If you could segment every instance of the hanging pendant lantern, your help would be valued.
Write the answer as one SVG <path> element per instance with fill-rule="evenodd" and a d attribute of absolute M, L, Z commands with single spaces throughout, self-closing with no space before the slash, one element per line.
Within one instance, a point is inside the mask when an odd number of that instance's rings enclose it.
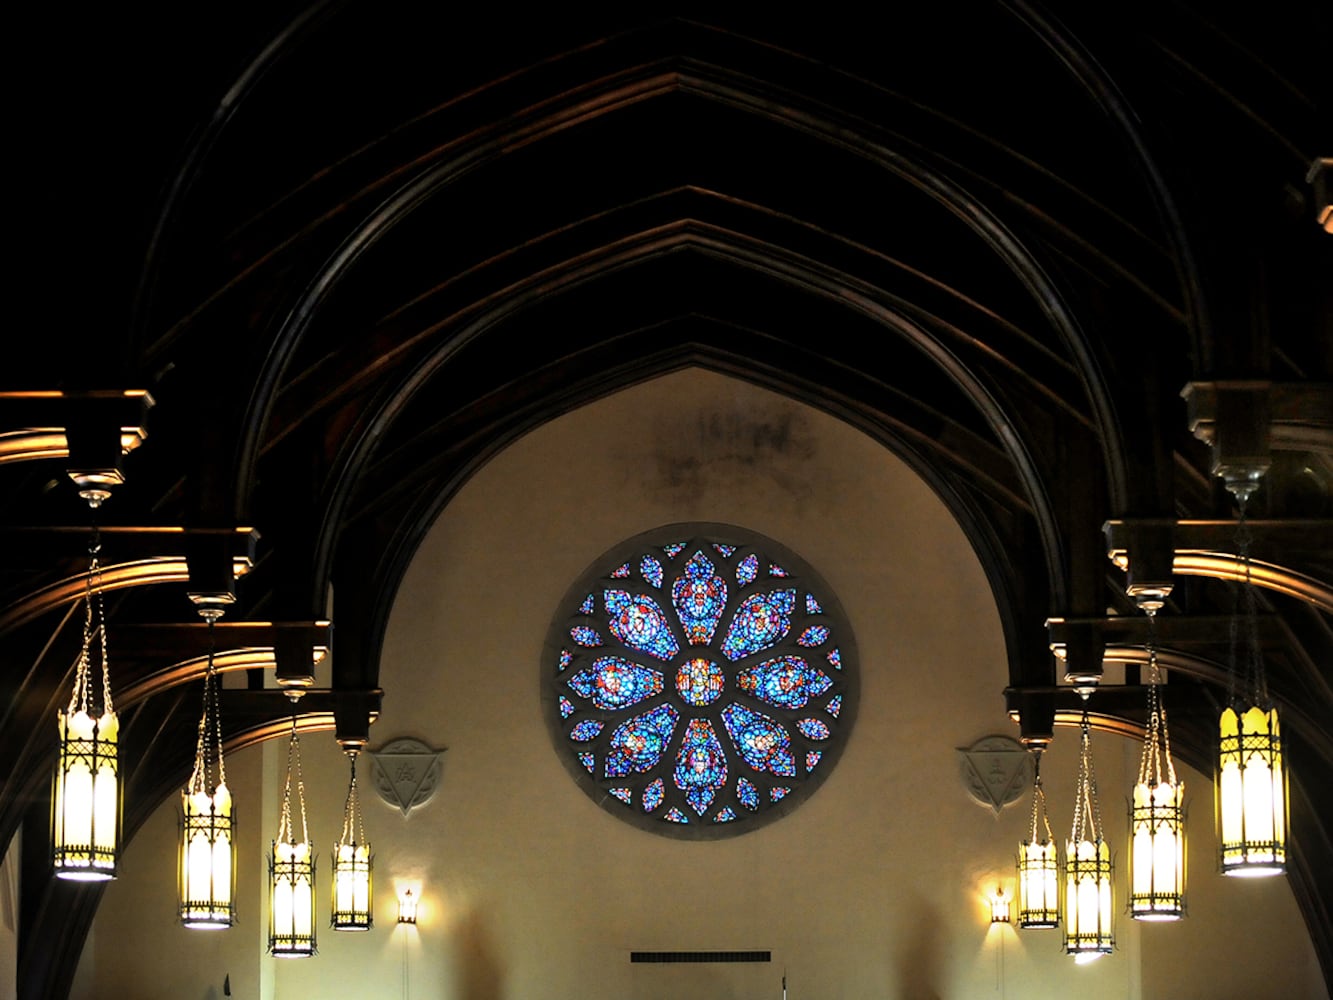
<path fill-rule="evenodd" d="M 1178 919 L 1184 915 L 1185 869 L 1184 786 L 1177 778 L 1171 758 L 1166 713 L 1161 701 L 1159 671 L 1156 653 L 1156 609 L 1149 609 L 1148 715 L 1138 779 L 1134 788 L 1131 810 L 1131 916 L 1137 920 L 1162 921 Z"/>
<path fill-rule="evenodd" d="M 350 784 L 345 804 L 343 829 L 340 841 L 334 846 L 332 858 L 333 878 L 332 924 L 333 930 L 362 931 L 370 929 L 373 923 L 372 876 L 373 856 L 363 831 L 356 778 L 357 748 L 347 748 L 351 770 Z"/>
<path fill-rule="evenodd" d="M 1045 797 L 1040 773 L 1041 749 L 1033 749 L 1035 762 L 1033 799 L 1028 839 L 1021 843 L 1017 860 L 1018 897 L 1019 901 L 1018 922 L 1022 929 L 1047 929 L 1057 927 L 1059 920 L 1059 897 L 1057 849 L 1048 820 Z"/>
<path fill-rule="evenodd" d="M 59 751 L 52 798 L 52 857 L 55 876 L 64 879 L 86 881 L 109 880 L 116 876 L 120 833 L 120 800 L 118 754 L 118 718 L 111 699 L 104 611 L 100 585 L 100 540 L 95 524 L 90 544 L 83 633 L 72 694 L 66 709 L 58 714 Z M 101 675 L 100 687 L 92 682 L 94 644 Z"/>
<path fill-rule="evenodd" d="M 219 709 L 219 688 L 214 658 L 214 622 L 223 614 L 219 608 L 207 608 L 200 613 L 208 621 L 209 637 L 208 663 L 204 681 L 203 710 L 199 725 L 194 767 L 188 784 L 181 794 L 182 810 L 179 864 L 180 920 L 186 928 L 213 929 L 231 927 L 235 918 L 235 879 L 234 806 L 226 781 Z"/>
<path fill-rule="evenodd" d="M 1113 905 L 1109 846 L 1104 838 L 1091 754 L 1090 725 L 1085 695 L 1085 702 L 1082 717 L 1080 755 L 1073 826 L 1067 849 L 1065 869 L 1065 949 L 1079 964 L 1091 961 L 1114 950 L 1112 925 Z"/>
<path fill-rule="evenodd" d="M 269 951 L 276 957 L 309 957 L 315 953 L 316 935 L 313 916 L 315 908 L 314 858 L 307 830 L 296 715 L 294 703 L 282 808 L 278 835 L 272 846 L 270 857 L 270 922 Z M 292 814 L 293 783 L 294 783 L 300 822 L 299 840 Z"/>
<path fill-rule="evenodd" d="M 1245 571 L 1232 621 L 1229 704 L 1220 715 L 1216 805 L 1221 871 L 1226 876 L 1259 877 L 1283 874 L 1286 869 L 1286 843 L 1288 824 L 1287 776 L 1277 711 L 1267 687 L 1257 625 L 1257 599 L 1250 573 L 1249 546 L 1250 538 L 1246 516 L 1246 495 L 1238 495 L 1240 512 L 1237 534 L 1238 551 Z M 1241 679 L 1239 631 L 1245 630 L 1244 687 L 1238 690 Z"/>
<path fill-rule="evenodd" d="M 1219 722 L 1218 819 L 1220 830 L 1221 869 L 1224 876 L 1259 877 L 1283 874 L 1286 866 L 1287 787 L 1277 709 L 1252 705 L 1239 711 L 1231 706 L 1224 710 Z"/>

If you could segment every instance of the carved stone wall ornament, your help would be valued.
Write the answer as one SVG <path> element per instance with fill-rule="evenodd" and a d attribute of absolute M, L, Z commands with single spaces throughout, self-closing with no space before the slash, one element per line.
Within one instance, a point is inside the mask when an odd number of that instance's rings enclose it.
<path fill-rule="evenodd" d="M 986 736 L 967 747 L 958 748 L 961 780 L 971 796 L 979 802 L 990 807 L 998 815 L 1003 807 L 1020 799 L 1033 782 L 1033 764 L 1031 756 L 1018 740 L 1003 736 Z"/>
<path fill-rule="evenodd" d="M 441 760 L 444 750 L 435 750 L 419 740 L 408 738 L 399 738 L 388 742 L 379 749 L 366 751 L 372 762 L 372 777 L 375 790 L 384 801 L 400 809 L 405 817 L 414 808 L 423 804 L 431 798 L 438 787 L 441 770 Z"/>

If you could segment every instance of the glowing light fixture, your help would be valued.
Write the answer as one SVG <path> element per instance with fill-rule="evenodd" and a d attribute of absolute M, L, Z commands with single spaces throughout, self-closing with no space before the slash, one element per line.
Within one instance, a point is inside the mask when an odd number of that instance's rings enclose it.
<path fill-rule="evenodd" d="M 1220 716 L 1216 799 L 1221 872 L 1227 876 L 1256 877 L 1283 874 L 1286 869 L 1286 841 L 1288 821 L 1287 781 L 1277 709 L 1267 687 L 1257 628 L 1257 598 L 1250 574 L 1249 544 L 1251 540 L 1245 513 L 1250 490 L 1234 491 L 1240 504 L 1236 544 L 1246 573 L 1239 590 L 1231 631 L 1228 703 Z M 1240 628 L 1245 630 L 1244 668 L 1240 666 Z"/>
<path fill-rule="evenodd" d="M 999 923 L 1006 924 L 1010 923 L 1011 915 L 1011 898 L 1008 892 L 998 885 L 990 895 L 988 900 L 990 912 L 990 922 L 994 924 Z"/>
<path fill-rule="evenodd" d="M 1130 912 L 1133 919 L 1153 921 L 1176 920 L 1184 915 L 1185 871 L 1184 786 L 1177 778 L 1171 758 L 1166 713 L 1159 690 L 1160 678 L 1156 652 L 1156 607 L 1145 606 L 1149 617 L 1148 714 L 1138 779 L 1134 788 L 1131 810 L 1131 889 Z"/>
<path fill-rule="evenodd" d="M 406 888 L 399 894 L 399 903 L 398 924 L 416 924 L 417 920 L 419 897 L 412 892 L 411 888 Z"/>
<path fill-rule="evenodd" d="M 1065 867 L 1065 950 L 1080 963 L 1086 963 L 1112 951 L 1114 946 L 1112 923 L 1113 905 L 1109 846 L 1104 838 L 1091 753 L 1090 725 L 1087 707 L 1087 693 L 1083 691 L 1084 705 L 1081 723 L 1080 754 L 1073 825 L 1067 848 Z"/>
<path fill-rule="evenodd" d="M 1034 748 L 1034 789 L 1028 839 L 1021 843 L 1017 860 L 1018 901 L 1018 923 L 1022 929 L 1047 929 L 1057 927 L 1059 920 L 1059 896 L 1057 847 L 1050 828 L 1040 770 L 1041 748 Z"/>
<path fill-rule="evenodd" d="M 186 928 L 213 929 L 231 927 L 235 918 L 235 879 L 234 808 L 231 793 L 226 784 L 219 706 L 219 684 L 215 664 L 214 622 L 223 614 L 219 608 L 204 608 L 199 612 L 208 622 L 209 650 L 194 767 L 187 786 L 181 792 L 182 814 L 179 859 L 180 920 Z"/>
<path fill-rule="evenodd" d="M 279 830 L 270 855 L 270 922 L 269 951 L 276 957 L 310 957 L 316 951 L 316 932 L 314 924 L 315 898 L 315 863 L 307 828 L 295 705 L 300 692 L 288 692 L 293 702 L 293 713 Z M 301 823 L 299 840 L 292 813 L 293 784 Z"/>
<path fill-rule="evenodd" d="M 111 697 L 100 566 L 100 538 L 95 522 L 89 548 L 89 567 L 85 590 L 85 614 L 82 639 L 71 697 L 65 710 L 58 713 L 59 751 L 52 798 L 52 857 L 55 876 L 65 879 L 88 881 L 112 880 L 116 874 L 120 833 L 120 797 L 118 755 L 118 719 Z M 99 489 L 81 493 L 94 510 L 108 494 Z M 94 644 L 101 683 L 97 686 L 93 679 Z"/>
<path fill-rule="evenodd" d="M 372 873 L 373 859 L 370 846 L 364 835 L 357 791 L 356 772 L 357 747 L 349 747 L 346 751 L 350 760 L 351 775 L 344 811 L 344 820 L 341 838 L 333 849 L 333 883 L 332 926 L 334 930 L 358 931 L 370 929 L 373 923 L 372 888 Z"/>

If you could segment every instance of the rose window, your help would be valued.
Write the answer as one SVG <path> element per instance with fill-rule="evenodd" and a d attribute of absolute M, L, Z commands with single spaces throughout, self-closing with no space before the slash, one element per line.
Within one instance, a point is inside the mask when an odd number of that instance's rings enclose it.
<path fill-rule="evenodd" d="M 543 677 L 548 716 L 558 751 L 584 790 L 599 804 L 628 821 L 666 835 L 703 839 L 745 832 L 789 811 L 811 794 L 833 766 L 850 729 L 855 707 L 855 652 L 850 629 L 831 590 L 801 559 L 771 540 L 732 526 L 677 525 L 637 537 L 606 554 L 569 592 L 553 623 Z"/>

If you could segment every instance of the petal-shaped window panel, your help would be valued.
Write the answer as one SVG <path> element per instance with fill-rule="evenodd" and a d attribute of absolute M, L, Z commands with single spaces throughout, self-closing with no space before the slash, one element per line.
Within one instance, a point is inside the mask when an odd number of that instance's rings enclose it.
<path fill-rule="evenodd" d="M 778 818 L 807 800 L 834 766 L 854 722 L 858 678 L 855 641 L 835 594 L 803 559 L 775 541 L 733 525 L 676 525 L 639 535 L 605 553 L 570 587 L 554 618 L 542 667 L 543 696 L 554 745 L 574 779 L 601 807 L 624 820 L 666 836 L 696 839 L 736 836 Z"/>
<path fill-rule="evenodd" d="M 713 563 L 699 550 L 686 563 L 683 574 L 672 584 L 672 600 L 689 644 L 702 645 L 711 641 L 726 604 L 728 590 L 725 581 L 715 573 Z"/>
<path fill-rule="evenodd" d="M 791 617 L 795 604 L 795 590 L 784 589 L 765 593 L 754 594 L 746 598 L 737 610 L 721 647 L 727 658 L 734 661 L 771 647 L 786 637 L 791 628 Z"/>
<path fill-rule="evenodd" d="M 679 650 L 679 644 L 671 632 L 667 618 L 653 599 L 645 595 L 631 595 L 628 591 L 607 589 L 604 593 L 604 605 L 608 619 L 608 627 L 614 637 L 627 646 L 662 660 L 670 660 Z"/>
<path fill-rule="evenodd" d="M 664 683 L 663 675 L 659 672 L 617 656 L 602 656 L 594 660 L 591 666 L 569 677 L 567 683 L 574 693 L 589 701 L 598 709 L 615 710 L 623 709 L 661 693 Z"/>

